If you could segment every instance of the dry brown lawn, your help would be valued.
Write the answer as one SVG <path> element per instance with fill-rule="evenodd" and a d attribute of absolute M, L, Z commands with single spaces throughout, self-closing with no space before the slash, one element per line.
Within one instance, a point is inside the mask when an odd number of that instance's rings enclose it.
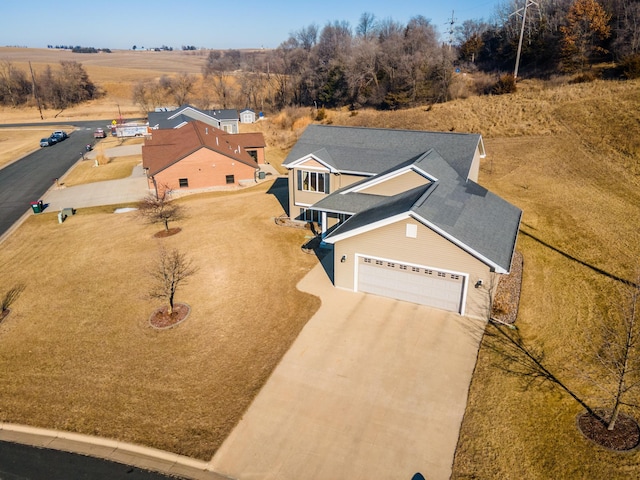
<path fill-rule="evenodd" d="M 152 238 L 158 227 L 144 224 L 132 213 L 114 215 L 109 208 L 83 209 L 60 226 L 52 213 L 31 218 L 3 243 L 0 255 L 4 278 L 28 286 L 0 328 L 0 420 L 98 435 L 146 445 L 203 459 L 209 459 L 238 420 L 302 327 L 319 306 L 319 299 L 296 290 L 295 285 L 317 261 L 299 250 L 307 231 L 276 226 L 272 218 L 282 213 L 280 204 L 267 189 L 270 183 L 239 194 L 212 194 L 183 199 L 189 218 L 179 223 L 182 233 L 162 240 Z M 149 327 L 148 318 L 159 303 L 148 298 L 147 272 L 162 245 L 184 251 L 201 270 L 178 294 L 177 299 L 192 306 L 191 316 L 175 329 L 160 332 Z"/>
<path fill-rule="evenodd" d="M 99 165 L 96 168 L 94 160 L 88 160 L 78 163 L 74 169 L 69 174 L 64 177 L 64 185 L 68 187 L 83 184 L 116 179 L 126 178 L 130 176 L 134 167 L 142 162 L 142 155 L 128 156 L 118 157 L 111 159 L 107 159 L 108 163 Z"/>

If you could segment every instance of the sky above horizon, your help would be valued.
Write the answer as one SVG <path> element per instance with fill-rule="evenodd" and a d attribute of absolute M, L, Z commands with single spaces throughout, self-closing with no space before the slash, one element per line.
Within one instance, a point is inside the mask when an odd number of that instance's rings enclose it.
<path fill-rule="evenodd" d="M 404 24 L 412 17 L 421 15 L 430 20 L 439 32 L 442 41 L 447 41 L 453 11 L 456 26 L 469 19 L 489 21 L 495 12 L 496 6 L 505 2 L 498 0 L 402 1 L 393 2 L 377 0 L 363 1 L 327 0 L 311 4 L 299 1 L 283 0 L 265 1 L 245 0 L 234 5 L 204 0 L 105 2 L 94 2 L 70 0 L 57 4 L 40 0 L 4 0 L 0 21 L 0 46 L 16 46 L 36 48 L 45 48 L 49 45 L 67 45 L 110 49 L 153 48 L 165 45 L 177 49 L 187 45 L 213 49 L 274 48 L 289 38 L 289 34 L 312 24 L 322 27 L 330 21 L 348 21 L 354 31 L 362 12 L 372 12 L 378 20 L 390 18 Z"/>

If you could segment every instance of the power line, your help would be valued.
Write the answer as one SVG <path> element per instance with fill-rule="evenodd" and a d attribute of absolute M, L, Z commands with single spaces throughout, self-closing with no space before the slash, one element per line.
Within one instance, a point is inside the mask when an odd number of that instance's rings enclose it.
<path fill-rule="evenodd" d="M 454 12 L 452 9 L 452 12 L 451 19 L 446 22 L 447 25 L 449 25 L 449 28 L 447 32 L 449 33 L 449 49 L 450 51 L 452 46 L 453 40 L 453 38 L 455 30 L 454 26 L 457 20 L 456 20 L 454 16 Z"/>
<path fill-rule="evenodd" d="M 517 10 L 509 16 L 518 15 L 522 12 L 522 23 L 519 41 L 514 72 L 514 79 L 517 80 L 520 58 L 523 40 L 525 26 L 526 20 L 526 16 L 528 7 L 533 5 L 540 6 L 533 0 L 526 0 L 524 7 Z"/>

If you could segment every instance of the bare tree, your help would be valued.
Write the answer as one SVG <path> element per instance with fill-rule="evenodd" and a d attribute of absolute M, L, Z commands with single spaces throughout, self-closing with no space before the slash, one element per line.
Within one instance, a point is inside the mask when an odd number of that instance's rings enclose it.
<path fill-rule="evenodd" d="M 621 288 L 622 302 L 611 301 L 593 332 L 587 331 L 583 348 L 576 350 L 580 359 L 579 374 L 599 390 L 599 395 L 595 395 L 600 403 L 607 405 L 611 416 L 605 419 L 609 430 L 613 430 L 621 407 L 626 406 L 634 406 L 632 399 L 640 384 L 640 321 L 638 308 L 640 299 L 640 274 L 634 283 L 629 282 Z"/>
<path fill-rule="evenodd" d="M 138 214 L 152 224 L 162 223 L 167 233 L 169 230 L 169 222 L 177 221 L 184 218 L 184 210 L 182 206 L 176 203 L 169 198 L 169 191 L 168 186 L 164 185 L 160 190 L 157 196 L 150 194 L 146 196 L 143 200 L 138 203 Z"/>
<path fill-rule="evenodd" d="M 597 419 L 610 430 L 614 429 L 621 407 L 625 406 L 636 407 L 631 401 L 637 397 L 640 385 L 640 320 L 638 314 L 640 295 L 640 275 L 635 282 L 625 282 L 621 289 L 625 297 L 621 309 L 611 306 L 596 328 L 586 333 L 586 342 L 571 349 L 571 355 L 565 364 L 573 364 L 572 368 L 580 378 L 588 380 L 600 393 L 581 393 L 559 376 L 566 375 L 568 370 L 550 366 L 543 348 L 526 341 L 515 326 L 500 324 L 492 320 L 493 314 L 492 300 L 496 290 L 489 288 L 487 314 L 489 322 L 484 332 L 484 345 L 499 354 L 501 360 L 499 366 L 503 371 L 527 380 L 531 384 L 537 383 L 550 385 L 569 395 L 593 417 Z"/>
<path fill-rule="evenodd" d="M 161 249 L 157 260 L 149 273 L 153 282 L 149 295 L 153 298 L 157 298 L 166 301 L 169 315 L 173 314 L 174 303 L 174 299 L 179 286 L 187 283 L 188 278 L 196 273 L 198 269 L 185 255 L 176 249 L 170 250 Z"/>

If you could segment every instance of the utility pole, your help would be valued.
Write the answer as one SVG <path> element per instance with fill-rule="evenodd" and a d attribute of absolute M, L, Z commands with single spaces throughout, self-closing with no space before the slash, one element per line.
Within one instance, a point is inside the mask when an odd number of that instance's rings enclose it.
<path fill-rule="evenodd" d="M 522 46 L 525 27 L 527 10 L 529 6 L 534 5 L 539 6 L 534 0 L 525 0 L 525 4 L 524 7 L 519 9 L 509 16 L 518 15 L 522 12 L 522 23 L 517 53 L 514 74 L 514 79 L 517 80 L 520 58 Z"/>
<path fill-rule="evenodd" d="M 37 88 L 35 78 L 35 76 L 32 68 L 31 61 L 29 61 L 29 66 L 31 74 L 32 80 L 33 89 L 33 93 L 37 103 L 38 108 L 40 113 L 41 119 L 41 120 L 45 119 L 43 117 L 40 101 L 40 100 L 37 94 Z"/>

